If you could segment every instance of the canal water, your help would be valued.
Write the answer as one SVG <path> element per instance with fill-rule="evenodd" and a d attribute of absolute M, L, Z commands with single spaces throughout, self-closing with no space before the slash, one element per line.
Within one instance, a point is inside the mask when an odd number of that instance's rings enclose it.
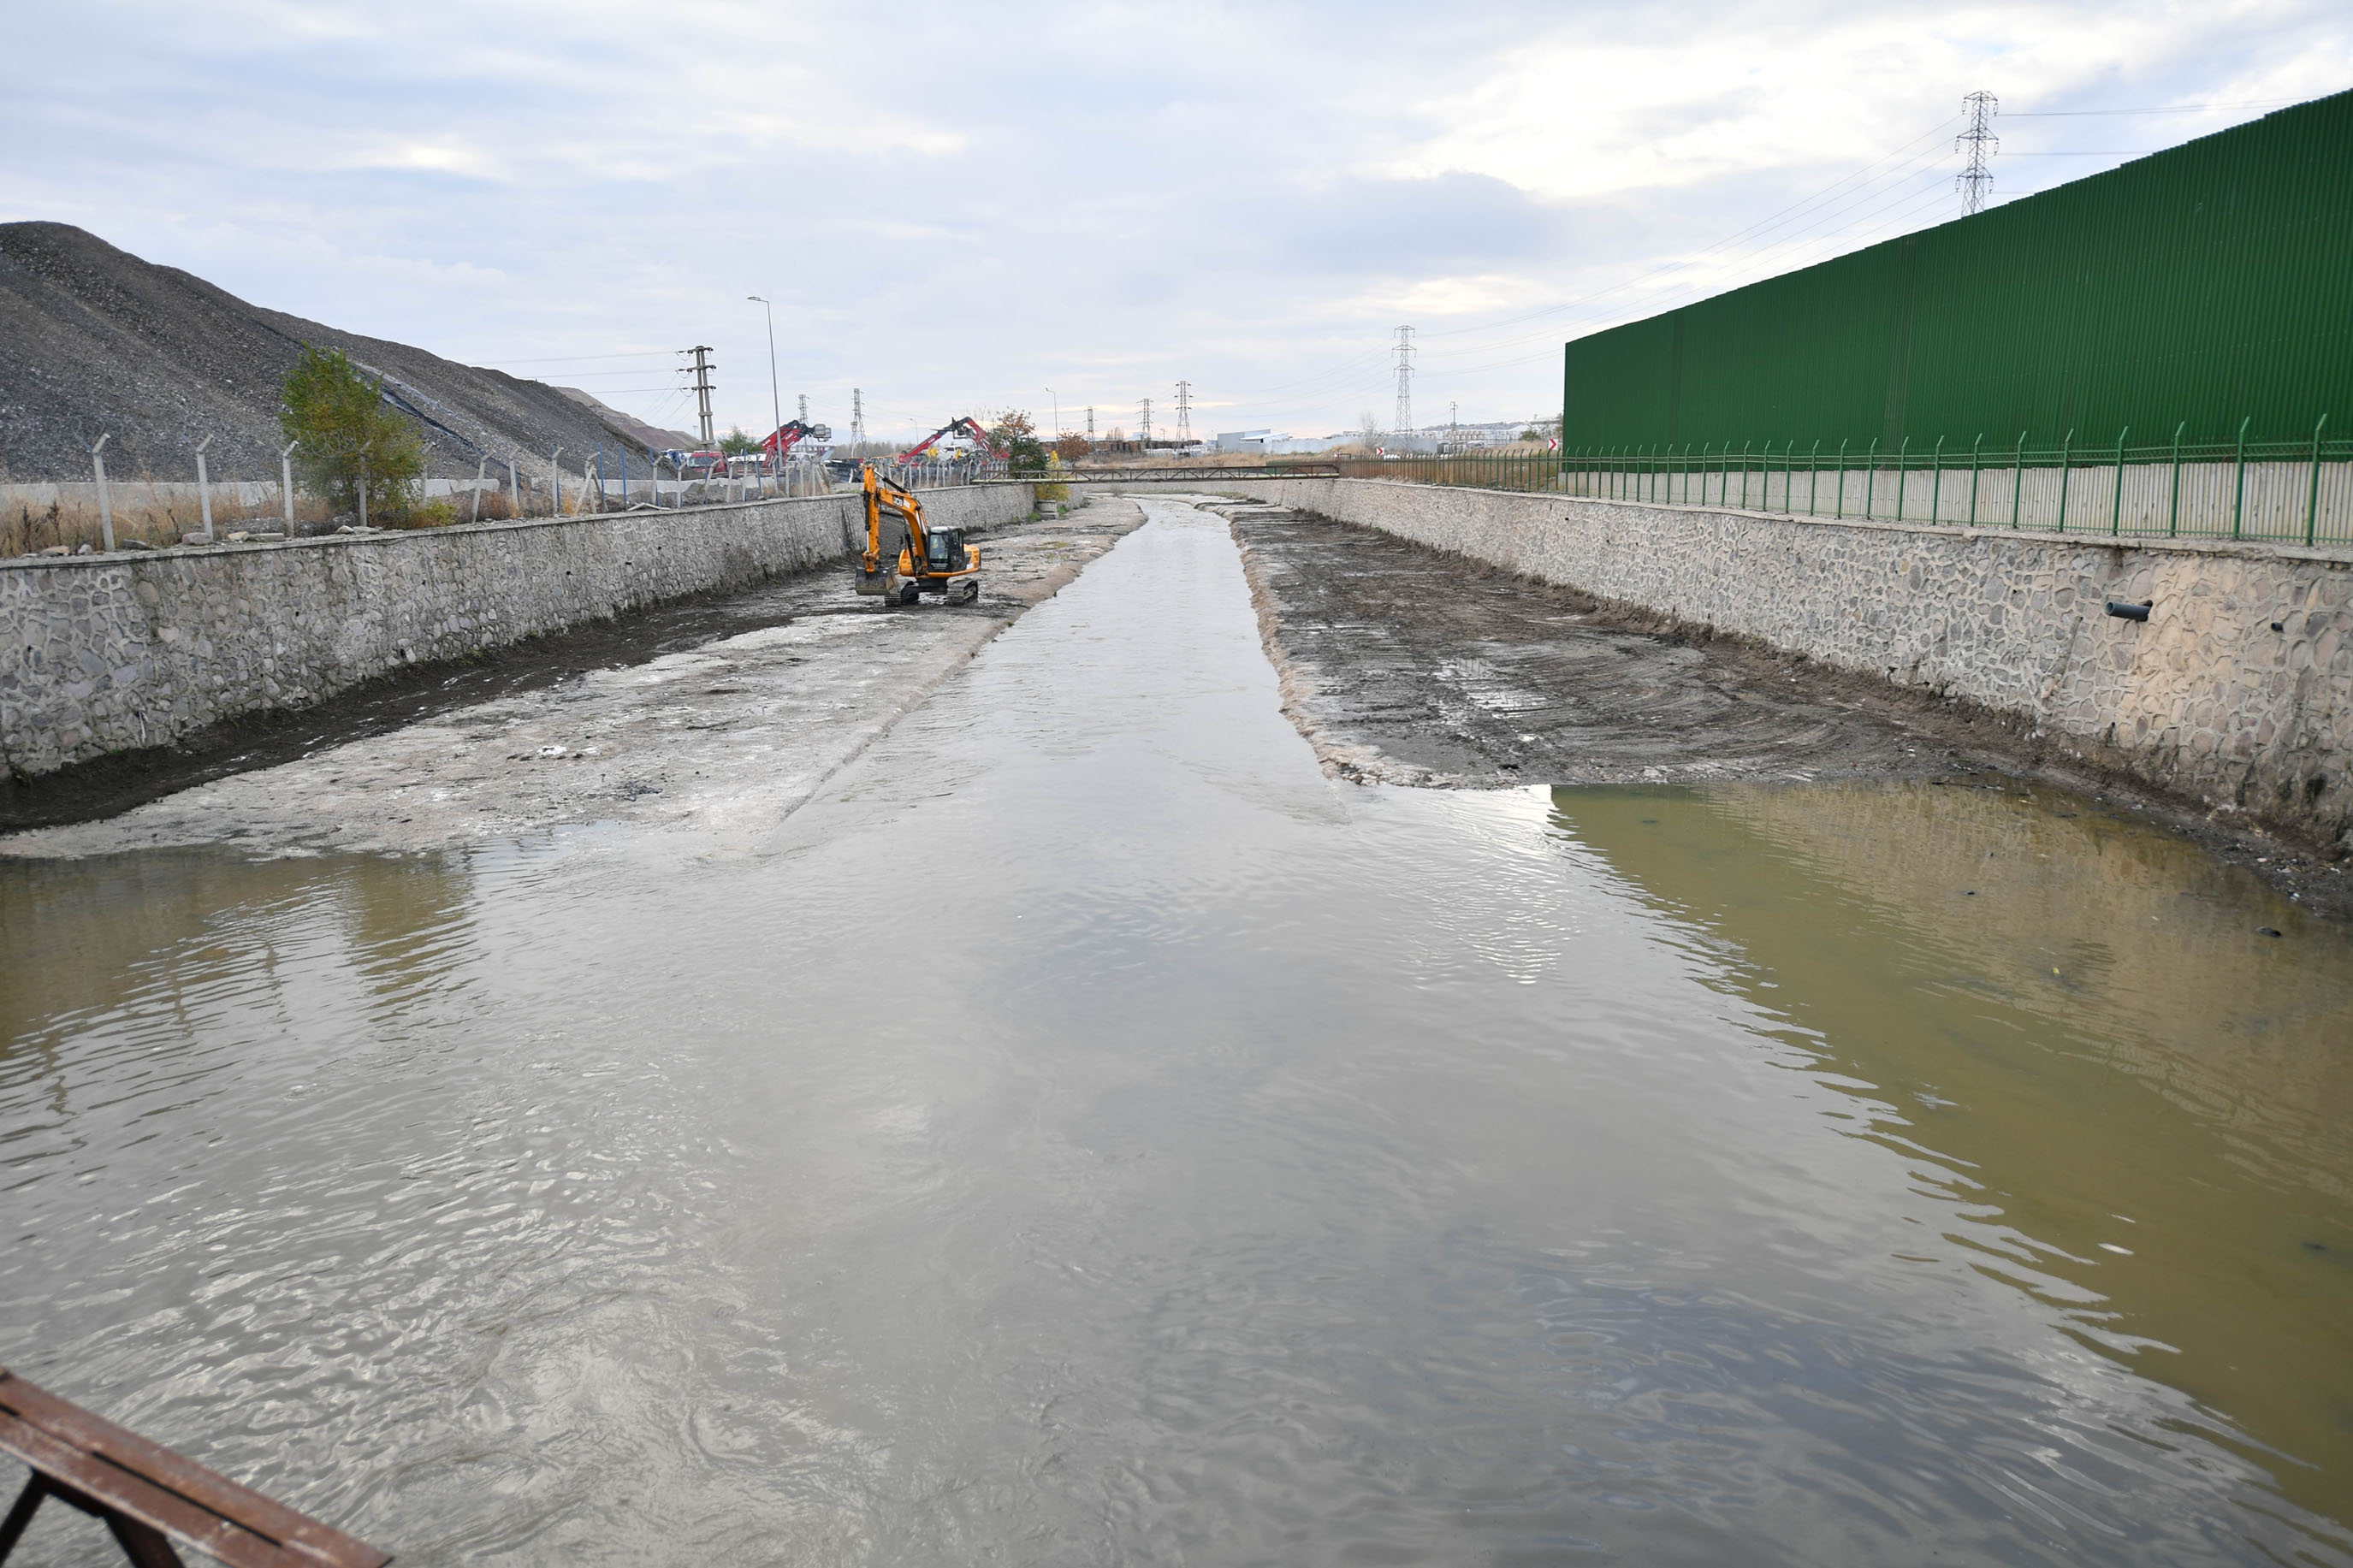
<path fill-rule="evenodd" d="M 1333 784 L 1286 721 L 1223 523 L 1158 501 L 1151 522 L 1010 630 L 815 801 L 751 847 L 594 827 L 447 859 L 250 859 L 205 853 L 0 865 L 0 1361 L 392 1550 L 407 1563 L 2353 1563 L 2353 942 L 2177 841 L 2076 796 L 1911 783 L 1766 789 L 1416 792 Z M 24 1550 L 38 1564 L 85 1560 L 91 1527 L 46 1513 Z"/>

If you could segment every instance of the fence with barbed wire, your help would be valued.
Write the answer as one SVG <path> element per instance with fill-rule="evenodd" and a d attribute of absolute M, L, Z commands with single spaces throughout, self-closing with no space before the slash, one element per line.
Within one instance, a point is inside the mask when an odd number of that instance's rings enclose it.
<path fill-rule="evenodd" d="M 362 527 L 430 528 L 529 518 L 703 507 L 828 495 L 857 485 L 857 466 L 813 461 L 776 464 L 750 459 L 707 463 L 593 458 L 574 471 L 553 458 L 485 464 L 474 478 L 429 477 L 394 508 L 364 519 L 356 510 L 339 510 L 284 471 L 273 478 L 220 478 L 205 471 L 186 479 L 121 478 L 105 473 L 101 453 L 87 479 L 0 483 L 0 557 L 150 549 L 304 535 Z M 910 490 L 965 484 L 1003 472 L 1002 462 L 875 463 L 879 471 Z"/>

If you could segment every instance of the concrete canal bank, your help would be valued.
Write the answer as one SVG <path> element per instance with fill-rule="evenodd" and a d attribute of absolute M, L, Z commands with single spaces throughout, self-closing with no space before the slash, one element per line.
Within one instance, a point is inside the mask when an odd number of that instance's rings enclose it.
<path fill-rule="evenodd" d="M 2116 539 L 1807 517 L 1341 479 L 1219 480 L 1205 473 L 1198 488 L 1271 502 L 1375 530 L 1718 635 L 1735 636 L 2027 721 L 2090 763 L 2340 851 L 2353 849 L 2353 552 L 2200 540 Z M 2146 622 L 2109 615 L 2109 604 L 2148 606 Z"/>
<path fill-rule="evenodd" d="M 847 494 L 681 510 L 550 519 L 165 552 L 0 561 L 0 771 L 35 776 L 111 752 L 164 745 L 216 721 L 259 710 L 303 707 L 392 669 L 468 655 L 695 593 L 735 588 L 848 555 L 858 526 L 856 497 Z M 985 529 L 1027 514 L 1035 503 L 1029 486 L 999 485 L 925 492 L 926 510 L 942 524 Z"/>

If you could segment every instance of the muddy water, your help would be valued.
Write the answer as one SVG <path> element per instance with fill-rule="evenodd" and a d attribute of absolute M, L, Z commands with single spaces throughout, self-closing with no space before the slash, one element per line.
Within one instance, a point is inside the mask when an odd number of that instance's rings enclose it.
<path fill-rule="evenodd" d="M 18 1368 L 424 1563 L 1914 1562 L 2353 1561 L 2353 1148 L 2347 1138 L 2353 943 L 2167 841 L 2076 800 L 1905 785 L 1769 791 L 1425 793 L 1331 784 L 1283 719 L 1224 524 L 1161 502 L 1155 521 L 1024 620 L 753 854 L 613 828 L 442 861 L 138 857 L 0 868 L 1 1356 Z M 44 1516 L 31 1560 L 74 1561 L 87 1527 Z"/>

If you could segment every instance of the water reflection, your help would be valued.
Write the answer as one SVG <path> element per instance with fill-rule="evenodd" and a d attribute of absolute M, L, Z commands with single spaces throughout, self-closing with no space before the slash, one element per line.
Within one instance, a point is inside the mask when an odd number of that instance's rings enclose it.
<path fill-rule="evenodd" d="M 1556 822 L 1661 904 L 1725 944 L 1725 982 L 1786 1026 L 1782 1037 L 1856 1081 L 1860 1130 L 1917 1160 L 1924 1192 L 1951 1202 L 1952 1232 L 1983 1271 L 2060 1309 L 2084 1342 L 2189 1394 L 2215 1416 L 2208 1434 L 2261 1445 L 2288 1496 L 2327 1513 L 2353 1513 L 2353 942 L 2247 876 L 2101 803 L 2056 792 L 1911 784 L 1695 792 L 1561 790 L 1552 795 Z"/>
<path fill-rule="evenodd" d="M 1452 794 L 1334 786 L 1286 721 L 1224 525 L 1157 501 L 1155 520 L 1012 629 L 752 856 L 656 837 L 580 837 L 446 864 L 147 857 L 0 871 L 0 928 L 43 961 L 0 993 L 0 1127 L 7 1180 L 0 1348 L 28 1373 L 424 1563 L 737 1559 L 829 1563 L 1198 1561 L 2196 1563 L 2264 1552 L 2349 1562 L 2328 1519 L 2348 1466 L 2330 1436 L 2336 1376 L 2245 1371 L 2274 1336 L 2341 1370 L 2330 1299 L 2280 1266 L 2278 1205 L 2339 1225 L 2328 937 L 2272 914 L 2306 975 L 2228 946 L 2237 893 L 2209 888 L 2209 927 L 2147 973 L 2117 923 L 2196 881 L 2119 826 L 1886 795 Z M 2275 977 L 2235 1036 L 2195 993 Z M 2146 888 L 2094 922 L 2075 911 L 2116 880 Z M 78 1560 L 54 1534 L 27 1543 L 34 1568 Z"/>

